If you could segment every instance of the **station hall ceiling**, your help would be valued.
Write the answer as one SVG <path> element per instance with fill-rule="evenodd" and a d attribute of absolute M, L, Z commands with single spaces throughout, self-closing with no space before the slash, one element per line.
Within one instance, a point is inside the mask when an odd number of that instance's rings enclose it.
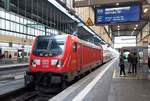
<path fill-rule="evenodd" d="M 61 10 L 53 4 L 49 1 L 51 0 L 0 0 L 0 8 L 2 8 L 6 10 L 6 12 L 11 12 L 28 19 L 32 19 L 34 21 L 39 23 L 37 24 L 41 24 L 47 28 L 49 27 L 52 28 L 62 31 L 68 34 L 71 34 L 75 32 L 76 31 L 78 22 L 73 19 L 75 18 L 72 18 L 66 14 Z M 79 37 L 81 37 L 83 39 L 88 39 L 92 37 L 93 37 L 94 34 L 86 30 L 82 27 L 81 26 L 78 30 Z M 60 0 L 56 0 L 60 5 L 61 6 L 67 10 L 69 14 L 69 8 L 65 7 Z M 76 15 L 70 14 L 72 15 L 77 19 L 78 19 L 83 23 L 80 18 Z M 97 39 L 99 38 L 95 37 L 96 40 L 99 40 Z"/>
<path fill-rule="evenodd" d="M 22 16 L 26 18 L 32 19 L 34 21 L 39 22 L 39 24 L 41 24 L 47 27 L 54 28 L 58 30 L 65 31 L 67 33 L 71 33 L 76 29 L 74 29 L 77 23 L 72 19 L 65 14 L 61 11 L 58 9 L 52 4 L 47 0 L 0 0 L 0 7 L 5 9 L 9 12 L 12 12 Z"/>

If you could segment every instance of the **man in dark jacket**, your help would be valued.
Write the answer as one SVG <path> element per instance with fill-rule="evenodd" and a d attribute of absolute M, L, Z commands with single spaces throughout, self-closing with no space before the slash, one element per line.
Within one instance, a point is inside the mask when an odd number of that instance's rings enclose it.
<path fill-rule="evenodd" d="M 150 53 L 148 56 L 148 67 L 150 71 Z"/>
<path fill-rule="evenodd" d="M 129 66 L 128 73 L 131 73 L 132 61 L 132 56 L 131 51 L 128 55 L 128 62 Z"/>
<path fill-rule="evenodd" d="M 132 73 L 135 73 L 136 75 L 137 71 L 137 62 L 138 62 L 136 53 L 134 53 L 132 57 Z"/>
<path fill-rule="evenodd" d="M 122 71 L 124 73 L 124 77 L 126 75 L 125 72 L 124 59 L 124 57 L 122 53 L 121 52 L 119 65 L 120 67 L 120 76 L 122 76 Z"/>

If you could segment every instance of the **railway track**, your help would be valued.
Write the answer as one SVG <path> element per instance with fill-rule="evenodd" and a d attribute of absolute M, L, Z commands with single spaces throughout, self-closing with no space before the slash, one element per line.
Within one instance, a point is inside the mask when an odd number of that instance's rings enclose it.
<path fill-rule="evenodd" d="M 59 88 L 59 90 L 54 92 L 53 90 L 52 93 L 42 93 L 38 91 L 31 90 L 29 91 L 25 88 L 23 88 L 16 91 L 12 92 L 11 92 L 5 95 L 1 96 L 0 97 L 0 101 L 47 101 L 54 96 L 58 94 L 61 90 Z M 90 73 L 91 72 L 95 70 L 96 70 L 96 68 L 91 71 L 89 72 L 87 72 L 83 75 L 81 75 L 70 83 L 66 88 L 73 84 Z"/>
<path fill-rule="evenodd" d="M 0 97 L 0 101 L 48 101 L 48 99 L 49 99 L 56 95 L 58 93 L 52 93 L 46 94 L 36 91 L 29 91 L 25 90 L 25 88 L 18 90 L 14 92 L 12 92 L 8 94 L 1 96 Z"/>
<path fill-rule="evenodd" d="M 23 95 L 9 101 L 49 101 L 47 100 L 54 96 L 55 95 L 49 94 L 43 94 L 36 91 L 32 91 L 34 92 L 30 92 L 26 93 Z"/>
<path fill-rule="evenodd" d="M 60 88 L 54 90 L 53 88 L 51 92 L 44 92 L 46 93 L 42 92 L 33 90 L 27 90 L 26 88 L 22 88 L 20 89 L 19 89 L 13 92 L 11 92 L 7 94 L 0 96 L 0 101 L 47 101 L 51 98 L 56 95 L 64 89 L 58 89 Z M 80 79 L 77 79 L 75 80 L 69 84 L 66 88 L 73 84 Z"/>
<path fill-rule="evenodd" d="M 10 100 L 11 101 L 30 101 L 34 99 L 38 96 L 38 93 L 34 91 L 33 92 L 29 92 L 22 95 L 14 99 Z"/>

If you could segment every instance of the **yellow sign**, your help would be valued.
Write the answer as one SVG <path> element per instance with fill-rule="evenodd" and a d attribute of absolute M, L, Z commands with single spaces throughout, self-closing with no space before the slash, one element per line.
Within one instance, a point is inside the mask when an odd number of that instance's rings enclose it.
<path fill-rule="evenodd" d="M 94 24 L 91 19 L 90 17 L 89 17 L 86 23 L 87 26 L 93 26 Z"/>

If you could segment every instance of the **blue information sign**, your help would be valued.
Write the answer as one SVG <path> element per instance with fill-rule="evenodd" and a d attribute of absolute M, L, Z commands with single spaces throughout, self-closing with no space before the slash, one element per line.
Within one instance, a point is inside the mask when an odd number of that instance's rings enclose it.
<path fill-rule="evenodd" d="M 105 7 L 101 8 L 103 7 L 97 8 L 95 10 L 95 24 L 108 24 L 119 23 L 134 22 L 139 21 L 140 19 L 140 13 L 141 9 L 140 5 L 131 5 L 131 6 L 115 7 Z"/>

